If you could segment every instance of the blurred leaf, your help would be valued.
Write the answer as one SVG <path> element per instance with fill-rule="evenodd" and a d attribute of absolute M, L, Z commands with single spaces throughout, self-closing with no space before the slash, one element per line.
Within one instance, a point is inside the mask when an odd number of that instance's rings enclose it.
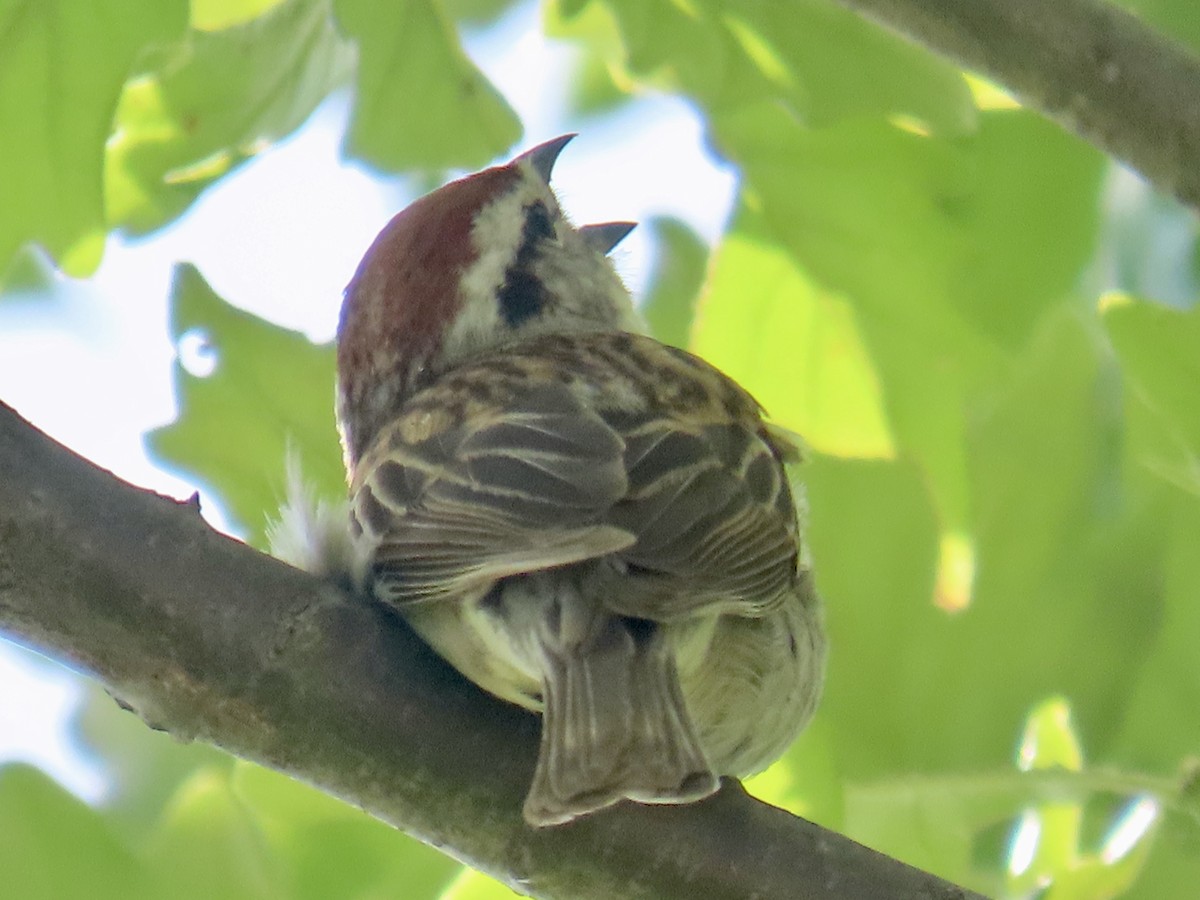
<path fill-rule="evenodd" d="M 463 868 L 457 862 L 356 808 L 282 774 L 240 761 L 233 772 L 232 788 L 234 795 L 244 801 L 277 855 L 287 862 L 294 875 L 294 890 L 289 894 L 301 900 L 334 900 L 351 897 L 434 897 Z"/>
<path fill-rule="evenodd" d="M 720 144 L 744 166 L 744 201 L 800 266 L 813 289 L 846 299 L 877 375 L 892 439 L 923 465 L 943 528 L 964 531 L 969 505 L 962 417 L 968 395 L 976 386 L 996 376 L 1002 358 L 994 344 L 965 323 L 952 304 L 946 285 L 965 240 L 959 208 L 970 183 L 960 145 L 923 138 L 880 121 L 852 121 L 817 132 L 806 131 L 774 105 L 761 105 L 718 117 L 714 123 Z"/>
<path fill-rule="evenodd" d="M 331 91 L 346 80 L 353 57 L 350 47 L 336 33 L 327 4 L 313 0 L 287 0 L 247 23 L 213 32 L 193 31 L 153 71 L 127 84 L 118 107 L 113 140 L 109 143 L 105 187 L 109 223 L 135 234 L 151 231 L 179 216 L 206 188 L 272 142 L 296 130 Z"/>
<path fill-rule="evenodd" d="M 1056 873 L 1052 886 L 1042 894 L 1043 900 L 1107 900 L 1126 897 L 1126 891 L 1142 871 L 1147 852 L 1148 845 L 1143 843 L 1134 851 L 1114 863 L 1109 863 L 1096 856 L 1091 856 L 1079 862 L 1068 871 Z"/>
<path fill-rule="evenodd" d="M 1004 375 L 1008 353 L 1028 337 L 1033 322 L 1058 300 L 1074 273 L 1082 270 L 1094 236 L 1095 220 L 1082 215 L 1062 237 L 1062 254 L 1052 263 L 1031 262 L 1023 233 L 1031 228 L 1024 220 L 1044 217 L 1043 208 L 1061 203 L 1078 210 L 1084 184 L 1099 185 L 1099 157 L 1072 143 L 1053 167 L 1031 162 L 1043 187 L 1041 194 L 1023 194 L 1024 215 L 1001 213 L 1004 201 L 988 187 L 992 168 L 1001 164 L 1016 137 L 1042 135 L 1041 126 L 1027 124 L 1028 113 L 1005 111 L 984 114 L 978 137 L 951 141 L 922 136 L 881 121 L 852 121 L 814 132 L 803 129 L 778 106 L 765 104 L 715 116 L 714 125 L 724 151 L 744 165 L 746 200 L 821 289 L 844 297 L 853 307 L 879 378 L 889 423 L 898 446 L 921 462 L 927 474 L 944 531 L 968 533 L 970 501 L 963 434 L 966 414 L 975 394 Z M 1009 269 L 997 283 L 1020 294 L 996 311 L 996 293 L 980 261 L 994 257 Z"/>
<path fill-rule="evenodd" d="M 594 55 L 588 53 L 578 59 L 569 82 L 571 94 L 568 100 L 572 115 L 583 116 L 596 116 L 612 112 L 633 99 L 626 87 L 628 82 L 617 73 L 609 63 Z"/>
<path fill-rule="evenodd" d="M 1069 316 L 1053 317 L 1019 369 L 1021 374 L 990 407 L 977 410 L 968 445 L 979 563 L 974 601 L 953 617 L 933 608 L 931 597 L 938 528 L 919 471 L 909 464 L 853 463 L 818 456 L 804 469 L 810 504 L 810 538 L 818 586 L 827 599 L 831 654 L 823 712 L 836 732 L 839 762 L 848 780 L 876 779 L 894 771 L 921 772 L 994 767 L 1004 762 L 1028 707 L 1057 690 L 1071 698 L 1085 736 L 1099 748 L 1111 741 L 1130 695 L 1129 674 L 1154 637 L 1154 579 L 1160 535 L 1151 510 L 1133 502 L 1118 515 L 1096 504 L 1120 470 L 1105 454 L 1107 413 L 1097 399 L 1097 349 Z"/>
<path fill-rule="evenodd" d="M 477 27 L 490 25 L 507 13 L 518 4 L 518 0 L 442 0 L 446 14 L 453 20 L 461 24 Z"/>
<path fill-rule="evenodd" d="M 757 215 L 744 208 L 738 213 L 732 230 L 717 251 L 714 267 L 693 328 L 693 349 L 752 391 L 773 419 L 799 432 L 816 450 L 845 457 L 890 457 L 894 452 L 891 434 L 883 411 L 878 376 L 862 338 L 854 313 L 844 299 L 823 291 L 796 266 L 791 256 L 773 243 Z"/>
<path fill-rule="evenodd" d="M 973 695 L 987 714 L 958 722 L 967 743 L 989 730 L 993 746 L 1003 739 L 995 721 L 1016 723 L 1033 704 L 1054 693 L 1069 698 L 1082 741 L 1100 755 L 1108 749 L 1130 696 L 1129 671 L 1143 658 L 1154 637 L 1162 532 L 1152 500 L 1131 484 L 1120 495 L 1118 384 L 1101 365 L 1101 352 L 1092 329 L 1065 310 L 1046 317 L 1033 344 L 1017 362 L 1009 385 L 975 409 L 968 435 L 978 565 L 973 604 L 961 617 L 963 624 L 945 688 L 962 706 Z M 1004 666 L 1005 685 L 996 685 L 996 665 Z"/>
<path fill-rule="evenodd" d="M 135 714 L 120 708 L 112 698 L 96 685 L 90 684 L 72 727 L 82 744 L 104 761 L 109 787 L 104 798 L 104 812 L 111 826 L 130 838 L 142 838 L 156 826 L 166 804 L 182 783 L 202 766 L 214 770 L 233 766 L 234 758 L 206 744 L 192 743 L 184 744 L 168 734 L 152 730 Z"/>
<path fill-rule="evenodd" d="M 655 217 L 641 226 L 650 230 L 656 244 L 655 265 L 651 272 L 642 310 L 652 333 L 659 341 L 681 348 L 688 348 L 697 299 L 704 283 L 708 258 L 708 247 L 696 232 L 681 220 L 665 217 Z"/>
<path fill-rule="evenodd" d="M 343 473 L 333 416 L 333 347 L 315 345 L 299 333 L 286 330 L 233 307 L 216 295 L 192 265 L 177 266 L 171 298 L 171 335 L 177 346 L 186 335 L 203 341 L 215 358 L 215 370 L 207 376 L 192 374 L 178 359 L 173 370 L 181 414 L 174 423 L 147 433 L 147 447 L 165 464 L 178 466 L 211 486 L 250 541 L 262 547 L 267 520 L 275 515 L 282 499 L 285 456 L 289 447 L 298 454 L 304 474 L 320 493 L 336 497 L 342 491 Z"/>
<path fill-rule="evenodd" d="M 398 171 L 413 168 L 481 167 L 518 141 L 522 130 L 515 114 L 502 97 L 466 55 L 438 0 L 397 0 L 388 4 L 369 0 L 333 0 L 341 30 L 358 40 L 359 56 L 356 99 L 346 142 L 347 152 L 383 170 Z"/>
<path fill-rule="evenodd" d="M 1098 229 L 1097 194 L 1105 167 L 1103 158 L 1084 143 L 1043 118 L 1023 110 L 1003 110 L 980 115 L 980 130 L 973 142 L 971 164 L 974 168 L 970 197 L 964 198 L 963 225 L 969 238 L 956 265 L 948 288 L 949 298 L 981 333 L 1011 348 L 1020 348 L 1028 339 L 1045 309 L 1069 293 L 1094 248 Z"/>
<path fill-rule="evenodd" d="M 1120 5 L 1130 8 L 1149 24 L 1159 27 L 1168 34 L 1189 45 L 1193 51 L 1200 51 L 1200 18 L 1197 14 L 1197 8 L 1193 0 L 1116 0 Z"/>
<path fill-rule="evenodd" d="M 1175 494 L 1176 503 L 1163 513 L 1168 521 L 1168 547 L 1162 574 L 1163 609 L 1145 611 L 1154 620 L 1156 640 L 1129 674 L 1132 696 L 1130 711 L 1122 723 L 1117 747 L 1122 758 L 1160 774 L 1174 771 L 1182 759 L 1200 755 L 1200 678 L 1196 649 L 1200 644 L 1200 555 L 1197 550 L 1200 527 L 1200 502 L 1185 494 Z"/>
<path fill-rule="evenodd" d="M 21 245 L 31 241 L 41 244 L 68 274 L 88 276 L 99 264 L 105 240 L 105 208 L 102 190 L 104 152 L 121 86 L 137 60 L 153 43 L 174 40 L 186 26 L 188 5 L 180 0 L 115 0 L 105 3 L 81 3 L 70 0 L 48 0 L 32 3 L 21 0 L 0 0 L 0 132 L 0 198 L 0 275 Z"/>
<path fill-rule="evenodd" d="M 231 793 L 226 775 L 202 769 L 184 783 L 174 797 L 162 821 L 146 843 L 145 858 L 171 888 L 171 896 L 183 900 L 206 900 L 217 897 L 227 900 L 259 900 L 263 898 L 286 898 L 292 896 L 285 869 L 243 805 Z"/>
<path fill-rule="evenodd" d="M 826 601 L 826 621 L 831 651 L 820 715 L 833 735 L 839 768 L 848 781 L 879 777 L 893 771 L 921 771 L 937 767 L 931 757 L 959 756 L 950 745 L 929 737 L 946 733 L 936 717 L 946 714 L 936 675 L 922 679 L 918 674 L 937 669 L 935 636 L 929 634 L 933 620 L 945 617 L 929 603 L 936 546 L 936 521 L 915 467 L 908 463 L 840 460 L 817 454 L 802 468 L 809 501 L 809 535 L 817 586 Z"/>
<path fill-rule="evenodd" d="M 889 847 L 889 852 L 910 863 L 991 896 L 1028 896 L 1051 878 L 1065 895 L 1091 899 L 1092 894 L 1069 892 L 1089 883 L 1101 887 L 1127 884 L 1144 863 L 1152 842 L 1143 841 L 1113 866 L 1096 855 L 1071 855 L 1068 867 L 1043 869 L 1032 878 L 1008 880 L 1007 865 L 1011 840 L 1004 842 L 1001 859 L 979 855 L 979 847 L 994 826 L 1009 823 L 1020 810 L 1051 804 L 1080 807 L 1094 791 L 1124 797 L 1141 778 L 1121 773 L 1086 769 L 1078 773 L 1052 769 L 1028 774 L 1010 768 L 964 774 L 952 773 L 929 776 L 897 775 L 881 780 L 849 785 L 847 792 L 847 832 L 871 847 Z"/>
<path fill-rule="evenodd" d="M 782 758 L 764 772 L 747 780 L 744 785 L 751 795 L 836 831 L 844 829 L 845 789 L 839 769 L 835 742 L 826 718 L 819 713 Z"/>
<path fill-rule="evenodd" d="M 1042 802 L 1031 812 L 1037 824 L 1036 848 L 1027 868 L 1010 882 L 1019 893 L 1030 892 L 1050 879 L 1061 890 L 1060 878 L 1076 869 L 1080 862 L 1080 849 L 1083 818 L 1083 804 L 1077 800 L 1066 799 Z M 1018 759 L 1021 768 L 1027 770 L 1063 769 L 1078 772 L 1082 766 L 1082 750 L 1071 722 L 1070 707 L 1062 697 L 1056 697 L 1036 705 L 1027 719 Z"/>
<path fill-rule="evenodd" d="M 1200 395 L 1195 388 L 1200 382 L 1200 305 L 1186 311 L 1174 310 L 1154 303 L 1140 302 L 1114 296 L 1106 299 L 1103 308 L 1104 322 L 1132 387 L 1143 395 L 1158 417 L 1165 434 L 1148 449 L 1143 463 L 1200 498 Z"/>
<path fill-rule="evenodd" d="M 715 19 L 719 15 L 742 50 L 777 87 L 806 124 L 817 127 L 840 120 L 875 115 L 904 117 L 936 133 L 955 134 L 969 130 L 975 122 L 975 109 L 965 82 L 956 68 L 887 29 L 881 28 L 849 9 L 826 0 L 804 0 L 786 5 L 764 0 L 744 0 L 734 3 L 708 0 Z"/>
<path fill-rule="evenodd" d="M 191 26 L 196 29 L 214 31 L 241 25 L 268 12 L 287 0 L 191 0 Z"/>
<path fill-rule="evenodd" d="M 32 766 L 11 764 L 0 767 L 0 864 L 4 896 L 24 900 L 56 900 L 87 897 L 102 900 L 153 896 L 152 882 L 138 861 L 109 831 L 100 815 Z"/>
<path fill-rule="evenodd" d="M 465 868 L 438 898 L 438 900 L 516 900 L 522 896 L 498 881 L 480 872 Z"/>
<path fill-rule="evenodd" d="M 1129 891 L 1121 896 L 1126 900 L 1163 900 L 1167 898 L 1189 896 L 1194 886 L 1200 882 L 1200 854 L 1195 846 L 1186 844 L 1178 836 L 1161 833 L 1151 846 L 1145 865 L 1136 882 Z"/>
<path fill-rule="evenodd" d="M 847 833 L 871 847 L 888 847 L 888 852 L 904 861 L 993 896 L 998 896 L 1001 883 L 994 872 L 981 871 L 974 861 L 973 840 L 988 824 L 1010 818 L 1028 795 L 1010 772 L 932 777 L 898 776 L 882 781 L 850 785 L 847 790 Z"/>
<path fill-rule="evenodd" d="M 786 4 L 751 0 L 736 3 L 713 0 L 685 4 L 662 0 L 604 0 L 624 41 L 624 62 L 636 76 L 691 95 L 716 114 L 764 101 L 778 101 L 787 114 L 812 126 L 872 114 L 906 116 L 938 131 L 961 132 L 971 126 L 975 110 L 961 75 L 950 66 L 845 9 L 820 0 Z M 597 26 L 593 11 L 580 3 L 560 0 L 555 24 L 560 33 L 589 36 Z"/>
<path fill-rule="evenodd" d="M 580 14 L 583 10 L 591 5 L 590 0 L 558 0 L 555 4 L 556 10 L 560 11 L 562 18 L 567 21 L 571 21 Z"/>
<path fill-rule="evenodd" d="M 567 81 L 569 111 L 574 115 L 585 116 L 603 114 L 630 100 L 635 87 L 623 64 L 625 58 L 622 39 L 617 22 L 611 10 L 606 4 L 595 2 L 572 3 L 561 0 L 543 5 L 543 26 L 546 36 L 578 44 L 580 51 L 572 61 L 572 75 Z"/>
<path fill-rule="evenodd" d="M 1024 770 L 1061 769 L 1074 772 L 1080 771 L 1083 765 L 1083 752 L 1072 723 L 1070 706 L 1063 697 L 1054 697 L 1035 706 L 1026 721 L 1025 732 L 1019 752 L 1019 765 Z"/>
<path fill-rule="evenodd" d="M 47 298 L 55 289 L 55 274 L 53 265 L 41 250 L 30 244 L 25 244 L 17 251 L 9 262 L 7 271 L 0 271 L 0 301 L 6 296 L 21 294 L 27 297 L 40 295 Z"/>

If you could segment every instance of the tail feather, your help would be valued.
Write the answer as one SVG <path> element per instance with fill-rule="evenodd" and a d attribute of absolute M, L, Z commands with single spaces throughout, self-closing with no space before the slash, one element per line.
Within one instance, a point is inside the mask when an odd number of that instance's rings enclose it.
<path fill-rule="evenodd" d="M 557 825 L 625 798 L 645 803 L 685 803 L 705 797 L 716 790 L 719 784 L 705 756 L 682 697 L 672 654 L 658 625 L 604 614 L 583 641 L 564 645 L 548 636 L 542 640 L 545 709 L 540 753 L 533 783 L 524 808 L 525 819 L 535 826 Z"/>

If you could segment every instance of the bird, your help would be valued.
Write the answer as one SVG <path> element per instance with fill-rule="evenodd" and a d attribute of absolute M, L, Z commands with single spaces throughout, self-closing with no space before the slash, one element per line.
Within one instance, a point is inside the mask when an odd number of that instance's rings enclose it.
<path fill-rule="evenodd" d="M 563 135 L 501 164 L 450 182 L 415 201 L 388 222 L 363 256 L 344 293 L 337 334 L 336 412 L 349 486 L 349 535 L 360 592 L 400 614 L 435 651 L 481 689 L 542 716 L 539 754 L 521 814 L 531 827 L 558 826 L 621 801 L 685 805 L 715 793 L 722 777 L 754 774 L 779 757 L 812 716 L 823 688 L 826 649 L 822 608 L 801 536 L 802 493 L 784 468 L 800 454 L 796 437 L 769 422 L 752 395 L 705 360 L 651 338 L 608 255 L 635 225 L 624 221 L 574 227 L 549 184 L 556 159 L 574 135 Z"/>

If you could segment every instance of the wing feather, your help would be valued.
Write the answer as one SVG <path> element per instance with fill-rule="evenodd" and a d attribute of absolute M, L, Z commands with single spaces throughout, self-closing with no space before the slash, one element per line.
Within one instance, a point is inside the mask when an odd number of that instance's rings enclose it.
<path fill-rule="evenodd" d="M 795 520 L 789 495 L 781 505 L 777 492 L 787 490 L 781 467 L 770 446 L 750 428 L 731 424 L 684 430 L 679 423 L 652 421 L 626 436 L 629 494 L 615 509 L 609 521 L 639 537 L 635 545 L 620 555 L 643 575 L 628 592 L 612 591 L 610 606 L 620 613 L 667 620 L 687 616 L 704 609 L 748 616 L 762 616 L 780 607 L 795 581 L 797 560 Z"/>
<path fill-rule="evenodd" d="M 460 426 L 411 444 L 403 441 L 403 420 L 381 434 L 359 470 L 366 473 L 354 489 L 356 514 L 369 540 L 375 542 L 372 569 L 376 594 L 395 605 L 479 595 L 499 578 L 604 556 L 631 546 L 634 536 L 604 521 L 605 514 L 627 489 L 621 436 L 560 385 L 541 385 L 487 416 L 470 430 Z"/>
<path fill-rule="evenodd" d="M 604 596 L 613 612 L 664 621 L 705 611 L 759 617 L 779 608 L 798 577 L 795 512 L 774 438 L 757 421 L 699 424 L 681 415 L 607 413 L 580 399 L 567 384 L 554 381 L 518 391 L 471 421 L 474 428 L 456 427 L 406 443 L 403 419 L 382 433 L 360 466 L 352 504 L 366 540 L 372 541 L 375 593 L 395 605 L 483 595 L 498 578 L 608 557 L 612 562 L 596 568 L 598 578 L 610 580 Z"/>

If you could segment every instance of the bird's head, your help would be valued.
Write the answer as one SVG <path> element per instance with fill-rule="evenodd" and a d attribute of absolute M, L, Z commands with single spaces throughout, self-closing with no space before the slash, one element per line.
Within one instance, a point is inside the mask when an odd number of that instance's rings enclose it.
<path fill-rule="evenodd" d="M 547 333 L 641 330 L 630 297 L 606 255 L 634 226 L 623 221 L 575 228 L 567 219 L 548 183 L 554 162 L 573 135 L 565 135 L 533 148 L 510 162 L 456 180 L 415 201 L 386 224 L 363 258 L 346 290 L 338 328 L 338 416 L 348 460 L 356 459 L 405 398 L 450 368 L 477 355 Z"/>

